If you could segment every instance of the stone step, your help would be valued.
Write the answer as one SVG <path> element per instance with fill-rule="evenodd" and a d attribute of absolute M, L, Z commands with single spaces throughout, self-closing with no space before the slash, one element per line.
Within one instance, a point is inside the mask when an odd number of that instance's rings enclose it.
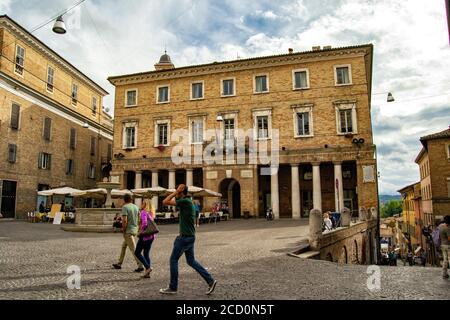
<path fill-rule="evenodd" d="M 294 253 L 288 253 L 288 256 L 305 259 L 318 259 L 320 255 L 320 251 L 309 251 L 298 254 Z"/>

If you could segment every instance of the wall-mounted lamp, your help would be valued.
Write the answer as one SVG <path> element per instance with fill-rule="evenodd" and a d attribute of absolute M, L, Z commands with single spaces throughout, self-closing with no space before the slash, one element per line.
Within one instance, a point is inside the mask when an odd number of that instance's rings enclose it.
<path fill-rule="evenodd" d="M 88 123 L 86 122 L 83 124 L 83 128 L 88 129 L 89 127 Z"/>

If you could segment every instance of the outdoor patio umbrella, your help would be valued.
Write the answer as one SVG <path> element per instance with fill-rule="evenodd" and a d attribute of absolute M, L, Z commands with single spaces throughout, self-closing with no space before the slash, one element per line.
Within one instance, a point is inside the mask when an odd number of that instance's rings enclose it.
<path fill-rule="evenodd" d="M 79 192 L 75 192 L 71 195 L 75 197 L 86 198 L 94 198 L 101 199 L 105 196 L 107 195 L 107 190 L 104 188 L 96 188 L 98 189 L 94 189 L 84 190 Z M 126 194 L 132 195 L 132 191 L 125 189 L 120 190 L 118 189 L 112 189 L 111 192 L 111 196 L 114 198 L 120 198 L 124 196 Z"/>
<path fill-rule="evenodd" d="M 61 187 L 63 188 L 59 188 L 48 190 L 40 191 L 39 190 L 38 195 L 43 196 L 64 195 L 66 195 L 71 196 L 73 193 L 80 192 L 82 191 L 80 190 L 68 187 Z"/>
<path fill-rule="evenodd" d="M 222 194 L 211 190 L 195 186 L 188 186 L 188 194 L 189 194 L 196 197 L 222 197 Z M 169 194 L 174 192 L 177 190 L 173 189 L 167 189 L 167 191 Z"/>
<path fill-rule="evenodd" d="M 166 195 L 167 193 L 167 189 L 158 186 L 156 187 L 147 188 L 135 189 L 131 190 L 134 195 L 140 197 L 147 198 L 151 198 L 155 196 L 159 196 Z"/>

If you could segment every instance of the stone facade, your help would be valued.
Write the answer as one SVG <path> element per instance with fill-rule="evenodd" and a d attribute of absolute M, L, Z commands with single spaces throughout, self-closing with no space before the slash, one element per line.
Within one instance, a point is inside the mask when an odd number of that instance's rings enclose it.
<path fill-rule="evenodd" d="M 107 92 L 8 17 L 0 15 L 0 42 L 2 46 L 0 65 L 0 155 L 0 192 L 3 212 L 5 216 L 20 218 L 37 208 L 37 190 L 65 185 L 81 189 L 93 188 L 102 177 L 102 173 L 111 157 L 112 143 L 112 118 L 103 111 L 102 99 Z M 15 62 L 18 46 L 24 50 L 24 59 L 19 70 Z M 51 155 L 50 162 L 43 165 L 46 169 L 39 168 L 39 160 L 42 152 Z M 78 84 L 78 95 L 75 107 L 71 94 L 72 83 Z M 53 70 L 53 84 L 49 88 L 47 74 L 49 65 Z M 69 173 L 67 160 L 73 160 L 73 170 Z M 13 116 L 14 105 L 19 107 L 18 117 Z M 90 165 L 94 166 L 95 172 L 87 173 Z M 73 147 L 70 143 L 71 132 L 74 132 Z M 18 127 L 13 124 L 18 118 Z M 95 100 L 95 114 L 93 109 Z"/>
<path fill-rule="evenodd" d="M 372 44 L 353 47 L 330 49 L 177 68 L 171 67 L 135 74 L 110 77 L 109 81 L 116 87 L 113 174 L 119 177 L 123 187 L 141 187 L 145 180 L 149 186 L 150 176 L 156 174 L 155 184 L 162 181 L 164 187 L 189 180 L 189 169 L 202 169 L 202 175 L 194 174 L 193 178 L 209 189 L 226 192 L 225 198 L 230 209 L 236 211 L 232 216 L 239 217 L 247 212 L 249 216 L 262 216 L 268 207 L 272 208 L 276 218 L 307 216 L 312 206 L 322 210 L 339 211 L 347 204 L 357 214 L 359 207 L 377 207 L 377 201 L 375 148 L 373 144 L 370 109 Z M 232 162 L 219 162 L 211 165 L 204 162 L 175 164 L 170 157 L 178 154 L 177 141 L 170 141 L 170 135 L 178 129 L 187 129 L 186 136 L 192 136 L 192 119 L 203 119 L 203 129 L 217 130 L 211 137 L 204 136 L 200 145 L 189 145 L 192 154 L 195 147 L 204 150 L 211 141 L 220 140 L 224 133 L 224 120 L 233 119 L 234 129 L 256 131 L 258 116 L 267 117 L 269 147 L 274 147 L 270 154 L 279 156 L 279 168 L 272 177 L 260 174 L 267 165 L 258 159 L 253 163 L 251 153 L 246 151 L 244 163 Z M 169 142 L 164 147 L 159 146 L 157 126 L 164 121 L 168 124 Z M 309 134 L 299 135 L 298 113 L 305 113 L 309 119 Z M 135 128 L 136 139 L 132 148 L 124 147 L 126 128 L 130 125 Z M 306 72 L 306 86 L 301 89 L 294 88 L 294 72 Z M 340 110 L 348 108 L 347 121 L 353 126 L 347 135 L 341 128 L 343 120 Z M 256 78 L 263 75 L 267 82 L 267 92 L 256 93 Z M 192 100 L 192 83 L 202 83 L 203 97 Z M 347 72 L 346 85 L 336 84 L 337 71 L 342 66 Z M 232 79 L 233 91 L 228 97 L 223 95 L 224 80 Z M 164 103 L 160 102 L 160 87 L 168 87 L 168 99 Z M 215 199 L 204 199 L 203 208 L 208 212 Z M 132 106 L 126 106 L 127 96 L 131 92 L 132 98 Z M 275 132 L 279 131 L 279 145 L 275 144 Z M 257 140 L 255 148 L 259 147 L 263 141 Z M 165 54 L 160 60 L 171 60 Z M 172 170 L 177 170 L 178 174 L 170 176 Z M 218 116 L 224 119 L 218 122 Z"/>
<path fill-rule="evenodd" d="M 421 181 L 421 193 L 424 213 L 427 218 L 426 221 L 429 224 L 434 224 L 435 220 L 440 220 L 446 215 L 450 214 L 450 128 L 441 132 L 420 138 L 423 148 L 417 157 L 415 162 L 419 165 Z"/>

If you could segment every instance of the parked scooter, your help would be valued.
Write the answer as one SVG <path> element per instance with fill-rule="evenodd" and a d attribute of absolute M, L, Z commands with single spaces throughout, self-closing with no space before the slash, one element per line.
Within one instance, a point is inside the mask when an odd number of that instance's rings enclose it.
<path fill-rule="evenodd" d="M 273 213 L 271 208 L 268 208 L 266 212 L 266 219 L 267 221 L 274 220 L 274 218 Z"/>

